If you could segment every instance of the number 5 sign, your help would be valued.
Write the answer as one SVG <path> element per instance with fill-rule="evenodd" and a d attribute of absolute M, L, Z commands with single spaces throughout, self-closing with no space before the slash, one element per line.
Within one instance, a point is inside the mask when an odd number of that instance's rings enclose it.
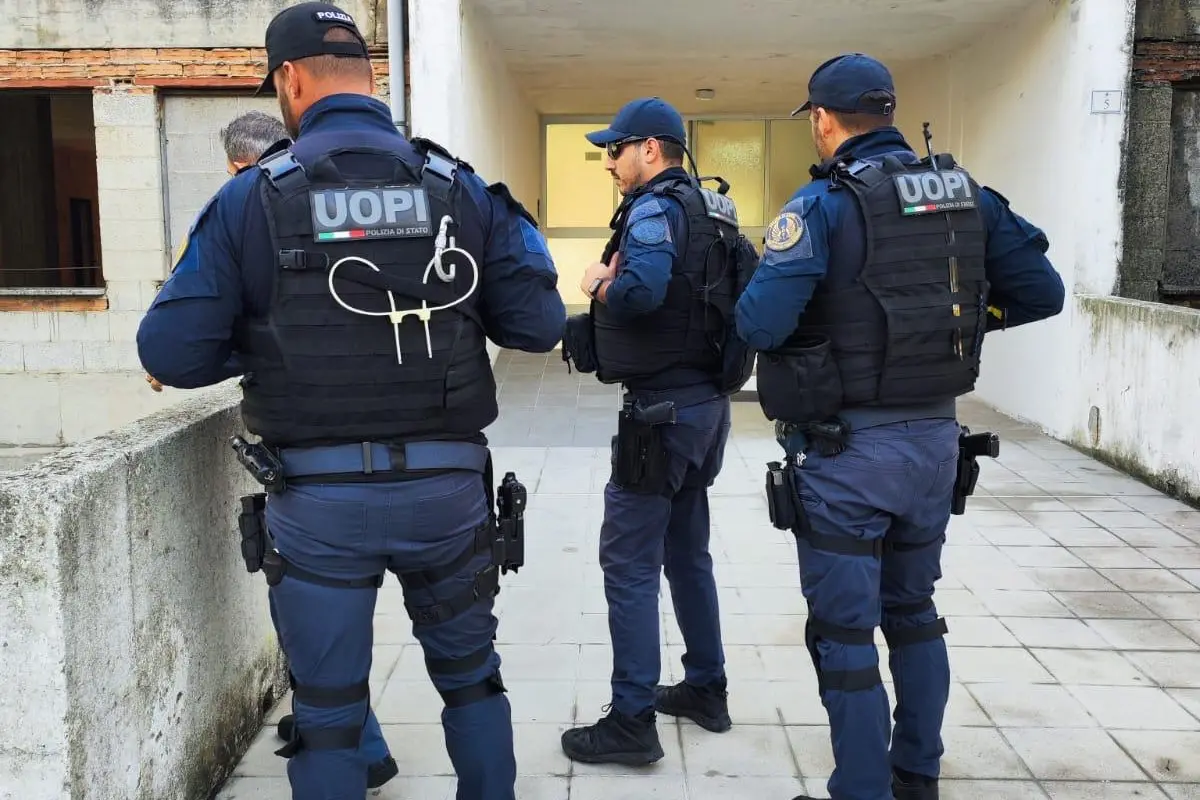
<path fill-rule="evenodd" d="M 1094 90 L 1091 94 L 1091 114 L 1117 114 L 1123 112 L 1123 92 L 1119 90 Z"/>

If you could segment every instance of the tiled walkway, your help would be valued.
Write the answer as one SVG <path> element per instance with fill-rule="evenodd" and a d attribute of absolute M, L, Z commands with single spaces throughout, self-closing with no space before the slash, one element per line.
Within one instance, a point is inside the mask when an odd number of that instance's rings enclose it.
<path fill-rule="evenodd" d="M 948 622 L 953 682 L 946 726 L 943 799 L 1200 799 L 1200 513 L 976 403 L 962 403 L 964 422 L 1002 435 L 1002 458 L 984 463 L 980 487 L 965 516 L 953 518 L 937 601 Z M 789 800 L 801 789 L 822 798 L 832 765 L 827 725 L 803 639 L 804 615 L 793 545 L 768 523 L 762 489 L 764 463 L 779 453 L 756 403 L 736 403 L 734 436 L 712 498 L 713 534 L 735 728 L 722 736 L 660 716 L 666 759 L 643 770 L 572 764 L 561 753 L 558 734 L 574 721 L 593 722 L 609 698 L 610 653 L 597 542 L 618 393 L 586 376 L 568 375 L 556 352 L 545 358 L 503 353 L 498 363 L 504 409 L 492 432 L 497 470 L 515 470 L 530 491 L 526 569 L 507 577 L 497 602 L 501 621 L 497 645 L 514 710 L 521 800 Z M 438 722 L 441 702 L 429 683 L 394 581 L 380 593 L 371 686 L 375 704 L 402 774 L 373 795 L 396 800 L 453 799 L 455 783 Z M 272 728 L 266 728 L 223 791 L 219 800 L 290 798 Z M 663 581 L 664 678 L 680 679 L 681 640 Z"/>

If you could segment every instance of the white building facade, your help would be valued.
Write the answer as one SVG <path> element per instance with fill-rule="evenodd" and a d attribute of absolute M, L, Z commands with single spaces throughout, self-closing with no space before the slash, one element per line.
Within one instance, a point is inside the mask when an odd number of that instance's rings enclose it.
<path fill-rule="evenodd" d="M 559 267 L 561 292 L 569 304 L 582 303 L 578 276 L 598 254 L 616 198 L 597 152 L 581 138 L 634 96 L 658 94 L 684 112 L 700 171 L 725 177 L 754 240 L 806 175 L 813 156 L 806 119 L 787 116 L 803 99 L 814 66 L 842 51 L 861 50 L 888 62 L 897 81 L 899 127 L 919 150 L 922 122 L 930 122 L 936 149 L 951 151 L 979 182 L 999 189 L 1017 211 L 1045 230 L 1070 297 L 1061 317 L 987 337 L 979 395 L 999 409 L 1042 426 L 1052 435 L 1098 452 L 1180 494 L 1200 496 L 1200 427 L 1190 413 L 1200 406 L 1200 313 L 1124 278 L 1131 221 L 1124 193 L 1140 130 L 1129 115 L 1130 98 L 1148 97 L 1132 79 L 1138 30 L 1174 23 L 1182 40 L 1197 34 L 1192 11 L 1152 0 L 880 0 L 851 4 L 796 0 L 577 3 L 573 0 L 392 0 L 405 17 L 406 110 L 412 133 L 442 142 L 490 181 L 504 181 L 542 223 Z M 55 445 L 80 439 L 179 399 L 181 392 L 151 393 L 142 380 L 133 340 L 138 320 L 166 274 L 171 252 L 205 198 L 223 179 L 223 158 L 214 132 L 241 108 L 274 109 L 274 100 L 250 97 L 265 60 L 261 47 L 266 22 L 285 3 L 253 1 L 228 14 L 198 0 L 138 1 L 126 9 L 62 2 L 51 16 L 23 13 L 28 0 L 0 0 L 0 10 L 19 23 L 0 32 L 0 109 L 19 106 L 59 139 L 82 141 L 82 159 L 95 158 L 95 187 L 67 197 L 94 203 L 58 203 L 58 260 L 44 256 L 30 267 L 8 245 L 12 216 L 0 218 L 0 444 Z M 374 48 L 381 98 L 387 100 L 388 7 L 382 0 L 345 3 Z M 1186 103 L 1161 92 L 1147 122 L 1170 126 Z M 80 245 L 88 218 L 94 228 L 91 248 Z M 25 160 L 52 157 L 28 143 Z"/>

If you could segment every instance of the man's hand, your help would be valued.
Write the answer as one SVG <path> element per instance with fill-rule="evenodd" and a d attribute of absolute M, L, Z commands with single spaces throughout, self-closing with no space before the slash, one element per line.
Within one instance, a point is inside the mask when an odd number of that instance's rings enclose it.
<path fill-rule="evenodd" d="M 620 251 L 613 253 L 609 263 L 595 262 L 586 269 L 581 282 L 580 287 L 584 294 L 588 296 L 591 285 L 599 278 L 610 282 L 615 278 L 617 270 L 616 266 L 620 258 Z"/>
<path fill-rule="evenodd" d="M 156 392 L 161 392 L 164 384 L 162 384 L 150 375 L 146 375 L 145 380 L 149 383 L 151 388 Z"/>

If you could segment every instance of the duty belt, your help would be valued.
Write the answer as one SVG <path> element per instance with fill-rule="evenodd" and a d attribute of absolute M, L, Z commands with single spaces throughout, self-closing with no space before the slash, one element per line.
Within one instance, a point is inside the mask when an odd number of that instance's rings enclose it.
<path fill-rule="evenodd" d="M 489 457 L 489 448 L 471 442 L 451 441 L 424 441 L 393 445 L 376 442 L 301 448 L 284 448 L 279 451 L 286 479 L 331 475 L 344 475 L 410 472 L 434 470 L 467 470 L 483 474 L 487 472 Z"/>

